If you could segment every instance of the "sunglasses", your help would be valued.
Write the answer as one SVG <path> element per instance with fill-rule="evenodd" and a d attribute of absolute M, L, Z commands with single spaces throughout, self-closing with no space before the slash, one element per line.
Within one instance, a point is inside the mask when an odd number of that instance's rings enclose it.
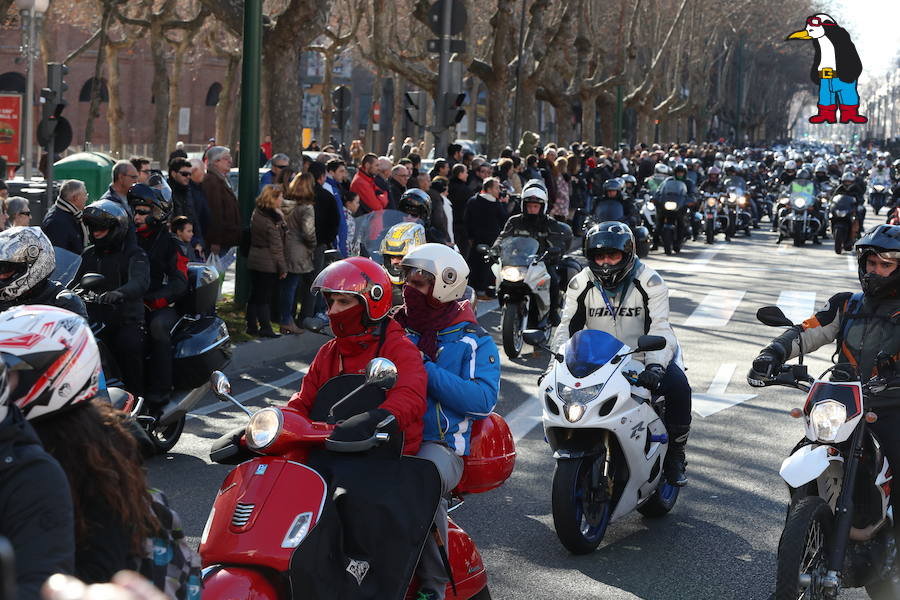
<path fill-rule="evenodd" d="M 29 216 L 31 215 L 31 212 L 29 211 L 22 211 L 18 214 Z"/>
<path fill-rule="evenodd" d="M 179 171 L 178 174 L 184 177 L 189 177 L 191 174 L 191 172 L 189 171 Z"/>
<path fill-rule="evenodd" d="M 135 209 L 134 212 L 137 215 L 141 215 L 145 216 L 151 214 L 152 210 L 148 209 Z"/>
<path fill-rule="evenodd" d="M 288 165 L 279 165 L 273 164 L 272 167 L 274 168 L 283 169 L 288 167 Z"/>

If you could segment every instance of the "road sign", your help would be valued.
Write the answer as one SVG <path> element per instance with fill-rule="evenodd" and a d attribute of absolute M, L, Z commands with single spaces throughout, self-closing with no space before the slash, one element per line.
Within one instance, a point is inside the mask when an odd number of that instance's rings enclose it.
<path fill-rule="evenodd" d="M 467 15 L 463 1 L 458 0 L 438 0 L 430 7 L 428 18 L 429 25 L 433 33 L 438 36 L 443 35 L 442 26 L 442 18 L 444 10 L 444 2 L 452 2 L 451 15 L 450 35 L 455 36 L 463 32 L 467 22 Z"/>
<path fill-rule="evenodd" d="M 450 39 L 450 54 L 461 54 L 466 52 L 466 43 L 464 40 Z M 430 39 L 426 41 L 426 48 L 429 53 L 440 53 L 441 49 L 441 40 L 437 39 Z"/>
<path fill-rule="evenodd" d="M 380 121 L 380 102 L 373 102 L 372 115 L 373 123 L 377 125 Z"/>

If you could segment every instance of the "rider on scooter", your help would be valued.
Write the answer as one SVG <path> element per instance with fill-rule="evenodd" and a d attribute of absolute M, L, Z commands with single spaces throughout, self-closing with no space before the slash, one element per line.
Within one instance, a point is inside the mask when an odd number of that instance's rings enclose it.
<path fill-rule="evenodd" d="M 168 402 L 173 383 L 173 363 L 171 330 L 180 317 L 173 304 L 188 291 L 187 269 L 188 259 L 182 247 L 168 230 L 167 221 L 171 211 L 171 203 L 166 201 L 161 192 L 145 184 L 137 183 L 128 190 L 127 198 L 134 215 L 138 244 L 147 254 L 150 270 L 150 285 L 144 296 L 144 304 L 149 310 L 146 320 L 150 337 L 151 351 L 150 367 L 154 377 L 148 378 L 145 398 L 151 410 L 160 411 Z"/>
<path fill-rule="evenodd" d="M 442 484 L 442 498 L 435 520 L 442 540 L 447 541 L 447 496 L 458 484 L 463 472 L 463 457 L 469 454 L 472 422 L 487 417 L 497 402 L 500 382 L 500 365 L 498 349 L 490 335 L 480 327 L 469 303 L 460 299 L 466 288 L 469 267 L 459 253 L 443 244 L 429 243 L 412 249 L 403 259 L 404 282 L 403 289 L 404 303 L 394 316 L 420 350 L 428 378 L 423 444 L 417 455 L 434 463 L 440 473 Z M 420 590 L 416 600 L 443 600 L 448 579 L 436 541 L 429 537 L 420 559 L 418 571 Z"/>
<path fill-rule="evenodd" d="M 843 292 L 833 295 L 820 311 L 776 338 L 757 355 L 747 376 L 749 385 L 760 386 L 769 378 L 777 375 L 785 362 L 799 355 L 800 343 L 805 354 L 836 340 L 836 364 L 851 379 L 857 372 L 863 383 L 874 376 L 877 368 L 879 376 L 889 380 L 898 376 L 894 361 L 900 358 L 897 343 L 900 338 L 900 326 L 895 317 L 900 311 L 900 226 L 878 225 L 855 244 L 858 261 L 858 276 L 863 292 Z M 900 389 L 890 388 L 872 397 L 867 408 L 877 410 L 878 420 L 868 426 L 874 431 L 891 466 L 900 465 Z M 900 494 L 891 494 L 894 514 L 900 514 Z M 900 540 L 900 528 L 895 523 L 895 534 Z M 886 362 L 890 366 L 888 373 L 883 369 Z M 892 354 L 882 361 L 885 352 Z"/>
<path fill-rule="evenodd" d="M 548 196 L 546 188 L 541 180 L 532 179 L 524 183 L 522 195 L 522 212 L 509 218 L 494 244 L 495 248 L 499 247 L 500 242 L 506 238 L 516 236 L 532 237 L 539 242 L 539 252 L 546 255 L 544 260 L 550 279 L 550 306 L 549 320 L 552 325 L 558 325 L 560 321 L 558 309 L 560 292 L 559 287 L 560 278 L 557 267 L 564 253 L 568 250 L 573 238 L 572 230 L 568 225 L 547 215 Z"/>
<path fill-rule="evenodd" d="M 14 227 L 0 232 L 0 313 L 15 306 L 27 304 L 49 305 L 68 310 L 87 319 L 87 312 L 83 301 L 61 283 L 50 278 L 56 265 L 54 249 L 48 237 L 37 227 Z"/>
<path fill-rule="evenodd" d="M 331 264 L 318 275 L 312 286 L 313 291 L 321 291 L 328 307 L 327 314 L 335 337 L 321 347 L 302 382 L 300 391 L 291 396 L 288 406 L 307 416 L 314 405 L 319 389 L 331 379 L 340 375 L 364 373 L 369 360 L 379 356 L 389 359 L 399 366 L 397 384 L 386 392 L 386 400 L 377 408 L 354 416 L 338 424 L 331 437 L 339 441 L 356 441 L 371 438 L 380 423 L 390 416 L 394 417 L 404 435 L 404 454 L 414 455 L 419 451 L 422 436 L 427 378 L 419 351 L 407 337 L 402 327 L 388 316 L 391 305 L 391 280 L 383 267 L 366 258 L 352 257 Z"/>
<path fill-rule="evenodd" d="M 637 384 L 666 397 L 666 425 L 669 436 L 669 448 L 665 458 L 664 471 L 669 483 L 678 486 L 687 485 L 685 451 L 691 423 L 691 388 L 684 373 L 677 340 L 669 320 L 669 296 L 667 286 L 658 273 L 640 261 L 635 254 L 635 239 L 630 229 L 621 222 L 606 222 L 594 226 L 584 237 L 584 254 L 589 264 L 572 279 L 566 292 L 562 324 L 557 329 L 552 346 L 557 352 L 579 329 L 603 330 L 631 347 L 636 347 L 640 335 L 658 335 L 666 338 L 668 344 L 662 350 L 636 354 L 635 359 L 645 364 L 645 370 L 639 376 Z"/>

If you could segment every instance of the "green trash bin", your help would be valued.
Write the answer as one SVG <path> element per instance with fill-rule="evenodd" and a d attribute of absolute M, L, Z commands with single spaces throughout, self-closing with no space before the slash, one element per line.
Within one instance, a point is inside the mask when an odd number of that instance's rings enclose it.
<path fill-rule="evenodd" d="M 89 196 L 89 202 L 97 200 L 106 192 L 112 181 L 112 168 L 116 161 L 107 154 L 99 152 L 82 152 L 74 154 L 62 159 L 54 164 L 54 179 L 61 182 L 70 179 L 76 179 L 84 182 Z"/>

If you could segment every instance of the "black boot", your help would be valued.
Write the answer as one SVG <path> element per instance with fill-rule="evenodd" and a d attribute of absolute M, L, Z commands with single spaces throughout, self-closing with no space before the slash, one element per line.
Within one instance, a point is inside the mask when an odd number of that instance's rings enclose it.
<path fill-rule="evenodd" d="M 271 321 L 271 313 L 269 304 L 261 304 L 257 306 L 259 322 L 259 337 L 274 338 L 279 337 L 279 334 L 273 331 Z"/>
<path fill-rule="evenodd" d="M 670 426 L 668 429 L 669 440 L 663 468 L 666 478 L 671 485 L 679 487 L 685 487 L 688 482 L 685 471 L 686 467 L 685 447 L 689 434 L 690 426 Z"/>
<path fill-rule="evenodd" d="M 246 333 L 249 335 L 256 336 L 259 332 L 259 328 L 257 320 L 258 318 L 258 305 L 248 303 L 246 307 Z"/>

